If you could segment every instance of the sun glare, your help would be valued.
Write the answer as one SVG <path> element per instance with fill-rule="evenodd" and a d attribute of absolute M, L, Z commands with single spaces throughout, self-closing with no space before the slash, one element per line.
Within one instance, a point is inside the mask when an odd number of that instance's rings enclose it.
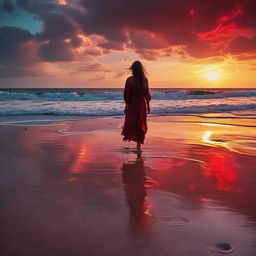
<path fill-rule="evenodd" d="M 209 81 L 217 81 L 222 79 L 224 74 L 224 65 L 222 64 L 211 64 L 207 65 L 203 65 L 197 66 L 195 71 L 194 73 L 198 74 L 200 77 L 205 79 Z"/>
<path fill-rule="evenodd" d="M 214 81 L 220 78 L 220 72 L 216 71 L 212 72 L 208 72 L 204 74 L 206 75 L 204 75 L 206 79 L 211 80 L 209 81 Z"/>

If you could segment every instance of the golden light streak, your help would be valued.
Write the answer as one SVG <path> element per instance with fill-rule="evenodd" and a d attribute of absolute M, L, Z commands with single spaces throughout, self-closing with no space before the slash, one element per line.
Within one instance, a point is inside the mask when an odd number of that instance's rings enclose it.
<path fill-rule="evenodd" d="M 214 142 L 210 140 L 210 138 L 213 133 L 212 131 L 205 131 L 205 132 L 202 137 L 202 140 L 203 142 L 212 144 Z"/>
<path fill-rule="evenodd" d="M 202 140 L 203 142 L 209 144 L 216 146 L 220 146 L 231 150 L 231 149 L 228 143 L 223 141 L 216 141 L 211 139 L 212 135 L 213 135 L 213 131 L 206 131 L 203 133 Z"/>
<path fill-rule="evenodd" d="M 85 162 L 86 164 L 87 159 L 86 158 L 87 149 L 85 145 L 82 145 L 73 164 L 70 169 L 70 172 L 73 173 L 78 173 L 82 172 L 82 167 Z"/>

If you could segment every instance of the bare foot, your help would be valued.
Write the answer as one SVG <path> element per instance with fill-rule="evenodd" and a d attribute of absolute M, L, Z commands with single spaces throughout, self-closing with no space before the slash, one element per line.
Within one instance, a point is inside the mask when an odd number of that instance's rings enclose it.
<path fill-rule="evenodd" d="M 141 145 L 140 143 L 137 143 L 137 153 L 136 151 L 137 155 L 137 159 L 141 159 L 142 154 Z"/>
<path fill-rule="evenodd" d="M 142 150 L 140 148 L 138 151 L 138 148 L 136 153 L 137 155 L 137 160 L 141 159 L 142 157 Z"/>

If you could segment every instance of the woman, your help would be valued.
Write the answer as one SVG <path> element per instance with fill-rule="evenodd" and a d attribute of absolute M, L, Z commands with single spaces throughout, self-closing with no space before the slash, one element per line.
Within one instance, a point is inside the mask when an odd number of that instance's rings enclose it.
<path fill-rule="evenodd" d="M 150 107 L 149 103 L 151 99 L 151 96 L 149 92 L 148 81 L 145 75 L 145 71 L 143 66 L 140 61 L 135 61 L 129 69 L 132 73 L 132 76 L 127 78 L 125 85 L 124 95 L 124 99 L 126 104 L 125 109 L 125 121 L 122 133 L 124 141 L 132 141 L 137 142 L 137 151 L 141 151 L 141 146 L 144 142 L 145 135 L 147 131 L 147 116 L 150 112 Z"/>

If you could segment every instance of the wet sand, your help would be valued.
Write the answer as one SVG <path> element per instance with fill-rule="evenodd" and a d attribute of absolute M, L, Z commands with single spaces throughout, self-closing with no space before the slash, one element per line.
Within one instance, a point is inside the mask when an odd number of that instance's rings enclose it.
<path fill-rule="evenodd" d="M 123 118 L 107 118 L 87 120 L 62 120 L 40 121 L 0 123 L 0 161 L 1 165 L 0 178 L 1 227 L 0 231 L 1 239 L 0 256 L 32 256 L 129 255 L 164 255 L 181 256 L 194 255 L 199 256 L 216 255 L 208 248 L 217 243 L 230 243 L 235 250 L 229 255 L 256 256 L 256 208 L 255 204 L 256 182 L 255 162 L 256 154 L 255 119 L 249 116 L 237 119 L 231 116 L 209 114 L 201 116 L 150 117 L 148 123 L 149 129 L 141 155 L 136 153 L 135 143 L 123 142 L 120 135 Z"/>

